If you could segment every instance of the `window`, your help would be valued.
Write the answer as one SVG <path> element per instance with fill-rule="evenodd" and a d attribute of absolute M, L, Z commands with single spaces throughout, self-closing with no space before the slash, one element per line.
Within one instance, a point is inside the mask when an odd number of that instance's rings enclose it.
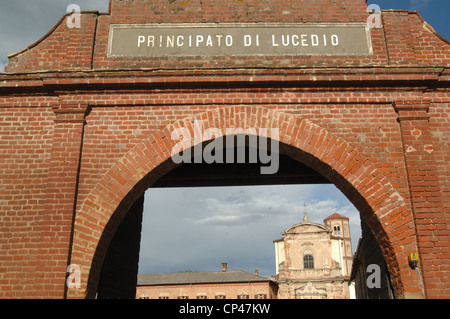
<path fill-rule="evenodd" d="M 200 299 L 207 299 L 207 296 L 205 295 L 199 295 L 195 298 Z"/>
<path fill-rule="evenodd" d="M 225 296 L 226 295 L 221 294 L 220 295 L 216 295 L 215 298 L 216 299 L 226 299 Z"/>
<path fill-rule="evenodd" d="M 334 226 L 334 235 L 340 235 L 341 234 L 340 227 L 341 226 Z"/>
<path fill-rule="evenodd" d="M 167 296 L 160 296 L 159 299 L 169 299 L 169 297 Z"/>
<path fill-rule="evenodd" d="M 249 299 L 249 295 L 247 294 L 242 293 L 242 294 L 237 295 L 237 299 Z"/>
<path fill-rule="evenodd" d="M 256 294 L 255 297 L 255 299 L 267 299 L 267 295 L 265 294 Z"/>
<path fill-rule="evenodd" d="M 184 296 L 178 296 L 177 299 L 188 299 L 188 296 L 182 295 Z"/>
<path fill-rule="evenodd" d="M 304 255 L 303 259 L 304 263 L 304 269 L 314 269 L 314 259 L 313 255 L 307 254 L 308 255 Z"/>

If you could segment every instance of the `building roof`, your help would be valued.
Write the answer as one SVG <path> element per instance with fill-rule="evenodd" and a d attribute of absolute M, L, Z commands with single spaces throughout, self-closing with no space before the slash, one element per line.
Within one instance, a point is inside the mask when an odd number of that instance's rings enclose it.
<path fill-rule="evenodd" d="M 290 227 L 281 233 L 284 235 L 291 232 L 292 232 L 297 229 L 304 229 L 300 232 L 304 233 L 322 231 L 329 232 L 330 230 L 323 225 L 318 223 L 310 222 L 307 220 L 302 222 L 291 226 Z"/>
<path fill-rule="evenodd" d="M 255 282 L 268 282 L 272 279 L 255 275 L 242 270 L 229 270 L 225 271 L 205 272 L 189 272 L 167 273 L 138 274 L 137 286 L 143 286 L 168 285 L 194 284 L 217 283 Z"/>
<path fill-rule="evenodd" d="M 344 219 L 349 220 L 349 218 L 340 214 L 336 213 L 333 214 L 324 219 L 324 221 L 330 219 Z"/>

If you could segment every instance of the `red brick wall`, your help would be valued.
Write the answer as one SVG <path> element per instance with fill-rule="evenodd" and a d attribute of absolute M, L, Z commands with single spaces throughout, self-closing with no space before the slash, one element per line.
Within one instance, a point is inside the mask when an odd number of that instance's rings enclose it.
<path fill-rule="evenodd" d="M 53 289 L 42 289 L 46 282 L 35 283 L 35 279 L 46 267 L 38 262 L 40 252 L 47 247 L 49 243 L 40 242 L 41 228 L 45 213 L 46 191 L 49 163 L 51 156 L 54 119 L 52 110 L 44 107 L 1 108 L 0 137 L 1 150 L 0 169 L 0 251 L 0 280 L 1 294 L 3 298 L 16 296 L 29 297 L 47 296 L 54 293 Z"/>
<path fill-rule="evenodd" d="M 52 30 L 35 43 L 29 46 L 27 49 L 11 58 L 8 65 L 5 69 L 6 72 L 31 72 L 39 70 L 83 70 L 90 69 L 92 66 L 94 41 L 95 37 L 97 20 L 98 13 L 85 13 L 81 15 L 81 24 L 82 28 L 69 28 L 66 22 L 67 17 L 62 17 Z"/>
<path fill-rule="evenodd" d="M 83 13 L 81 29 L 68 29 L 64 19 L 47 36 L 27 50 L 11 57 L 5 74 L 0 75 L 0 289 L 0 298 L 49 297 L 93 297 L 98 283 L 102 262 L 119 221 L 147 187 L 160 176 L 170 170 L 171 126 L 191 125 L 195 117 L 223 130 L 229 126 L 279 127 L 283 152 L 311 166 L 335 183 L 362 212 L 380 243 L 398 296 L 450 297 L 448 270 L 450 196 L 449 171 L 449 116 L 450 45 L 426 27 L 416 13 L 404 11 L 383 11 L 383 29 L 371 29 L 374 56 L 324 57 L 249 57 L 141 60 L 107 59 L 106 52 L 110 23 L 209 22 L 365 22 L 365 1 L 248 1 L 216 2 L 184 1 L 112 1 L 110 13 Z M 81 265 L 82 290 L 65 289 L 66 268 L 71 262 Z M 407 254 L 418 251 L 422 275 L 408 267 Z"/>

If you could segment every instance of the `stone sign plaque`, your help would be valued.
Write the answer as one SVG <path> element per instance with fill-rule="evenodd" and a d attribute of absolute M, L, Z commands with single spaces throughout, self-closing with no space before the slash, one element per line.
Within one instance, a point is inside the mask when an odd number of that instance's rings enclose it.
<path fill-rule="evenodd" d="M 357 23 L 329 24 L 258 24 L 175 24 L 111 25 L 109 38 L 108 57 L 145 58 L 199 56 L 270 56 L 287 55 L 291 56 L 312 55 L 367 55 L 372 54 L 372 48 L 370 32 L 366 24 Z"/>

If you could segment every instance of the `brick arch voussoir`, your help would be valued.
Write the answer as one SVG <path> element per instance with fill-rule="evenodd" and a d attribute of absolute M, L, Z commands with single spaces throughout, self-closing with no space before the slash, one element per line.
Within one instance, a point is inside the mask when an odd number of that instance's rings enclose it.
<path fill-rule="evenodd" d="M 388 262 L 389 270 L 401 287 L 401 278 L 395 276 L 399 271 L 398 253 L 404 253 L 402 244 L 395 246 L 396 238 L 390 236 L 392 230 L 387 228 L 389 218 L 400 215 L 405 216 L 410 215 L 403 200 L 386 177 L 354 147 L 319 126 L 307 120 L 278 110 L 266 109 L 262 107 L 242 107 L 237 106 L 216 109 L 180 120 L 153 134 L 125 154 L 102 178 L 84 201 L 77 213 L 74 225 L 74 236 L 71 261 L 86 269 L 82 274 L 82 286 L 86 288 L 84 293 L 76 292 L 69 293 L 68 297 L 92 297 L 92 290 L 98 281 L 100 269 L 92 269 L 100 267 L 107 250 L 107 245 L 112 238 L 103 240 L 106 244 L 102 246 L 102 239 L 108 231 L 113 234 L 124 215 L 139 196 L 153 183 L 176 166 L 170 159 L 172 150 L 177 143 L 170 136 L 175 129 L 187 129 L 193 137 L 196 132 L 196 123 L 202 123 L 202 129 L 217 128 L 225 135 L 227 128 L 257 129 L 260 134 L 279 140 L 281 152 L 310 166 L 326 177 L 338 187 L 342 183 L 348 186 L 342 186 L 341 190 L 346 187 L 359 194 L 362 202 L 367 204 L 355 205 L 367 215 L 367 219 L 377 237 Z M 140 184 L 146 185 L 141 189 L 136 191 Z M 207 137 L 202 137 L 201 142 L 207 142 Z"/>

